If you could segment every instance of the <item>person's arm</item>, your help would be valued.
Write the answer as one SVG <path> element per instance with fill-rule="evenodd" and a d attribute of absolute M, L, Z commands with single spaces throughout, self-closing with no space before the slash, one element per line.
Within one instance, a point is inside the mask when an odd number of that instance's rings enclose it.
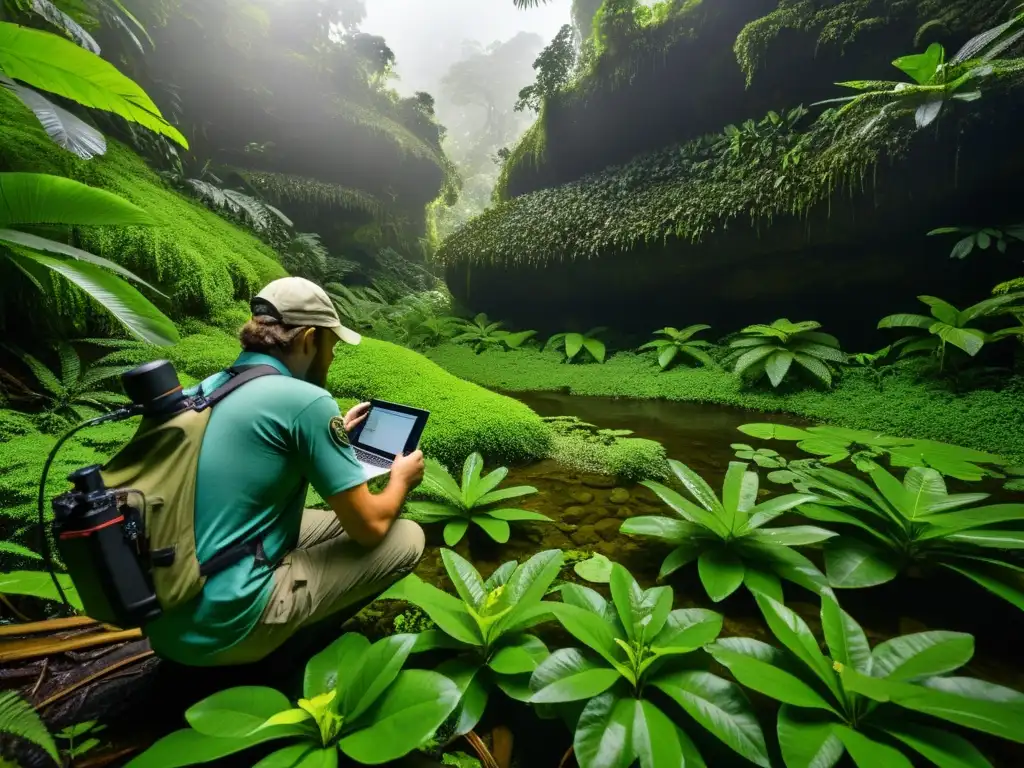
<path fill-rule="evenodd" d="M 396 457 L 391 469 L 391 476 L 385 489 L 379 494 L 371 493 L 366 483 L 333 495 L 326 500 L 337 516 L 346 533 L 356 542 L 365 547 L 372 548 L 383 540 L 400 511 L 409 491 L 417 485 L 422 478 L 424 467 L 422 452 L 417 451 L 409 455 Z"/>

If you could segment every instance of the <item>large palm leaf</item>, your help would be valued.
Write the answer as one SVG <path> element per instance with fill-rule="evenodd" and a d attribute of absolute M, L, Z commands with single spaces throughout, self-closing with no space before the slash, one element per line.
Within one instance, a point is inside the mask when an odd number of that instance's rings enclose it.
<path fill-rule="evenodd" d="M 56 35 L 6 22 L 0 22 L 0 69 L 9 77 L 75 101 L 84 106 L 111 112 L 169 138 L 187 149 L 188 143 L 184 136 L 163 117 L 159 109 L 141 87 L 102 58 Z"/>
<path fill-rule="evenodd" d="M 154 344 L 166 345 L 178 341 L 177 329 L 169 319 L 124 278 L 133 280 L 155 290 L 131 272 L 114 263 L 64 243 L 6 227 L 19 224 L 120 225 L 141 225 L 154 223 L 147 213 L 125 200 L 105 191 L 92 188 L 69 179 L 41 174 L 0 173 L 0 257 L 6 256 L 43 291 L 51 273 L 59 274 L 83 290 L 124 324 L 134 336 Z"/>
<path fill-rule="evenodd" d="M 13 92 L 35 115 L 50 138 L 59 146 L 86 160 L 105 153 L 107 148 L 106 139 L 99 131 L 68 111 L 54 104 L 37 92 L 19 84 L 0 74 L 0 85 Z"/>

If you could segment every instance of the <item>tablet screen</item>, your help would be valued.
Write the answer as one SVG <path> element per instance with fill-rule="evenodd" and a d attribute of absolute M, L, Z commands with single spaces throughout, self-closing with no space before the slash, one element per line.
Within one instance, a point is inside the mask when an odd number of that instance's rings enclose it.
<path fill-rule="evenodd" d="M 382 452 L 391 456 L 399 455 L 403 452 L 417 421 L 416 415 L 388 409 L 376 405 L 370 411 L 358 438 L 358 444 Z"/>

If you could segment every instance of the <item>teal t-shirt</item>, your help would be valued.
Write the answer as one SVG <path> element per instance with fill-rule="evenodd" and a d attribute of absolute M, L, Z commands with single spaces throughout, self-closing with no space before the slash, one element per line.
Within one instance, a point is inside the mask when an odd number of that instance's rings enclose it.
<path fill-rule="evenodd" d="M 156 653 L 167 658 L 193 666 L 213 663 L 212 656 L 242 640 L 254 628 L 270 598 L 273 585 L 273 565 L 298 543 L 307 482 L 324 498 L 365 483 L 365 475 L 352 449 L 331 436 L 330 421 L 341 413 L 336 402 L 326 390 L 291 376 L 284 364 L 270 356 L 243 352 L 234 365 L 269 364 L 282 373 L 252 380 L 215 406 L 204 435 L 198 463 L 195 518 L 197 551 L 200 564 L 226 548 L 261 536 L 268 565 L 249 556 L 208 578 L 200 596 L 149 624 L 145 630 Z M 207 394 L 228 379 L 220 372 L 200 384 Z"/>

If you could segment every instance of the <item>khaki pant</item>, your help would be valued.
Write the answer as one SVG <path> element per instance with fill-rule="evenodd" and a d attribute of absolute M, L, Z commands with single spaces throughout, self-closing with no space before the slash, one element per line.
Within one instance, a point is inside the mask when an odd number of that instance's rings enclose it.
<path fill-rule="evenodd" d="M 241 642 L 217 655 L 215 664 L 242 664 L 258 661 L 280 646 L 296 632 L 331 616 L 348 607 L 374 597 L 415 568 L 421 557 L 425 543 L 422 529 L 413 521 L 397 519 L 383 541 L 373 549 L 367 549 L 348 538 L 333 512 L 307 509 L 304 513 L 297 548 L 286 555 L 274 573 L 273 593 L 257 625 Z"/>

